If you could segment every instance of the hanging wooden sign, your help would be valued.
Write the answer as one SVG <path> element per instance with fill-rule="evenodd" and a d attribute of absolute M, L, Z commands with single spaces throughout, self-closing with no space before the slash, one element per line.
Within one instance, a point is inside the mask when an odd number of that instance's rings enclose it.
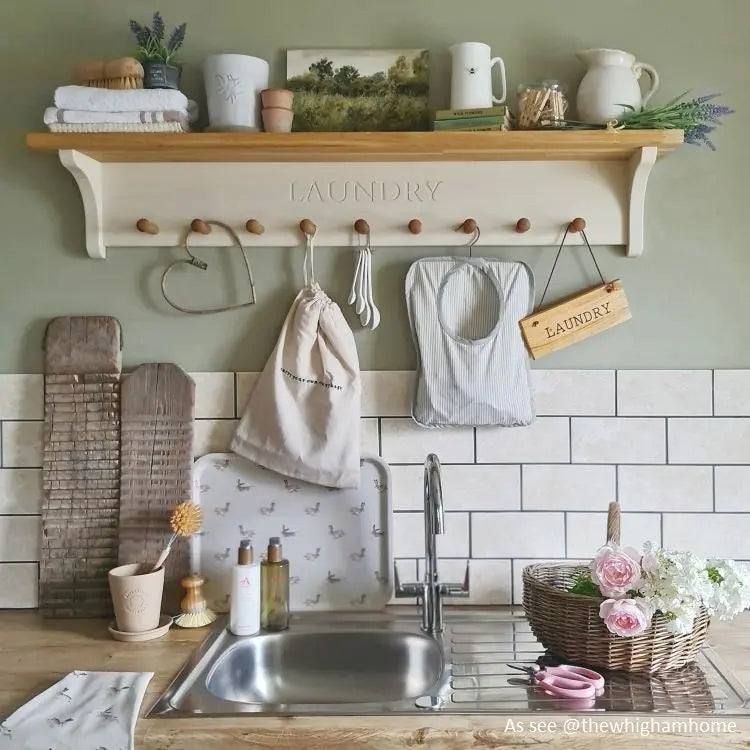
<path fill-rule="evenodd" d="M 597 286 L 533 313 L 520 321 L 520 325 L 523 337 L 530 355 L 535 360 L 602 332 L 628 320 L 632 317 L 626 296 L 622 284 L 618 279 Z"/>

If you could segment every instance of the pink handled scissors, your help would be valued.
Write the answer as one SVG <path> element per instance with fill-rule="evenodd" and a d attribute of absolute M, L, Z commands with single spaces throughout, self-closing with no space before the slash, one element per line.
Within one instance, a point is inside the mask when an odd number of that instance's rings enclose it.
<path fill-rule="evenodd" d="M 565 664 L 541 668 L 536 665 L 526 666 L 512 665 L 507 665 L 525 672 L 530 675 L 538 686 L 546 692 L 557 697 L 582 699 L 593 698 L 604 686 L 604 679 L 602 675 L 592 670 L 581 667 Z"/>

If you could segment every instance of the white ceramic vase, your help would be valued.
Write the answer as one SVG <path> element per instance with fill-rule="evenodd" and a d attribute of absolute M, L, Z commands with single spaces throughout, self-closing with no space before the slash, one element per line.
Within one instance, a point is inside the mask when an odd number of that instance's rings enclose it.
<path fill-rule="evenodd" d="M 577 95 L 578 119 L 587 123 L 604 124 L 621 116 L 632 108 L 639 112 L 656 91 L 659 85 L 659 78 L 655 69 L 646 63 L 638 62 L 633 55 L 625 51 L 609 49 L 589 49 L 576 54 L 587 66 L 587 71 L 580 84 Z M 648 73 L 651 80 L 650 88 L 642 95 L 639 80 L 644 72 Z"/>
<path fill-rule="evenodd" d="M 256 131 L 261 129 L 260 117 L 259 92 L 268 87 L 269 66 L 266 60 L 255 57 L 238 54 L 216 54 L 205 58 L 203 65 L 204 82 L 206 90 L 210 129 L 223 131 L 244 130 Z"/>
<path fill-rule="evenodd" d="M 471 109 L 488 108 L 504 102 L 506 97 L 506 79 L 504 61 L 499 57 L 491 57 L 490 47 L 486 44 L 475 42 L 466 42 L 453 45 L 449 49 L 452 56 L 451 99 L 451 109 Z M 500 97 L 494 97 L 492 85 L 492 69 L 495 65 L 499 66 L 502 84 L 502 93 Z"/>

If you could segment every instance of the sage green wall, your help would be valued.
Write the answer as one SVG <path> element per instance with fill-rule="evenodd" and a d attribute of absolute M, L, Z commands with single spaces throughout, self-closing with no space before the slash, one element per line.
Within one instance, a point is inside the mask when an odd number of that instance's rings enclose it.
<path fill-rule="evenodd" d="M 745 0 L 565 0 L 264 0 L 158 0 L 2 0 L 0 7 L 0 156 L 0 216 L 2 220 L 0 279 L 0 372 L 32 372 L 41 370 L 41 338 L 48 318 L 68 314 L 111 314 L 123 322 L 126 365 L 170 359 L 191 370 L 260 369 L 266 359 L 301 276 L 302 251 L 269 249 L 252 252 L 260 299 L 256 309 L 198 318 L 173 313 L 158 297 L 158 279 L 171 250 L 111 250 L 107 261 L 92 261 L 85 255 L 81 201 L 72 179 L 53 156 L 27 153 L 22 141 L 24 131 L 41 129 L 41 116 L 56 84 L 64 83 L 73 62 L 130 53 L 128 18 L 145 19 L 158 5 L 169 24 L 188 21 L 184 89 L 203 103 L 199 66 L 204 56 L 214 52 L 244 52 L 270 59 L 274 84 L 283 82 L 285 47 L 429 47 L 433 56 L 433 103 L 446 104 L 449 61 L 446 46 L 457 41 L 484 40 L 507 62 L 511 90 L 520 82 L 554 75 L 575 86 L 583 71 L 572 53 L 592 45 L 625 48 L 656 67 L 662 76 L 660 102 L 689 88 L 697 93 L 721 91 L 738 112 L 717 136 L 718 154 L 687 147 L 658 164 L 652 175 L 647 204 L 647 251 L 643 259 L 625 260 L 620 250 L 597 250 L 605 272 L 624 281 L 633 312 L 632 322 L 543 360 L 545 367 L 750 367 L 750 295 L 747 290 L 750 219 L 748 181 L 750 174 L 747 141 L 750 4 Z M 406 369 L 415 364 L 403 304 L 403 277 L 410 262 L 433 249 L 376 249 L 376 299 L 383 312 L 383 323 L 375 333 L 355 328 L 363 369 Z M 343 303 L 352 273 L 352 251 L 321 249 L 317 254 L 317 275 L 329 292 Z M 583 254 L 567 251 L 555 290 L 561 294 L 585 286 L 592 278 Z M 541 285 L 553 259 L 553 249 L 505 249 L 485 252 L 530 262 Z M 207 300 L 208 286 L 192 290 L 195 301 Z"/>

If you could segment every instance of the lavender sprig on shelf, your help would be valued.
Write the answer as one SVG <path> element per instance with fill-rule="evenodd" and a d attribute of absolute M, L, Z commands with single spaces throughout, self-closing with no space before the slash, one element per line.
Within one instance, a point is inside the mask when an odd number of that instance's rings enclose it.
<path fill-rule="evenodd" d="M 722 118 L 735 113 L 729 106 L 713 103 L 721 94 L 710 94 L 683 101 L 687 91 L 662 107 L 624 114 L 614 126 L 629 129 L 655 128 L 660 129 L 680 129 L 684 131 L 685 142 L 692 145 L 705 146 L 713 151 L 717 150 L 710 136 L 717 126 L 722 124 Z"/>
<path fill-rule="evenodd" d="M 604 125 L 570 121 L 566 121 L 565 128 L 589 130 L 598 129 L 674 129 L 683 130 L 685 143 L 698 146 L 704 146 L 715 152 L 716 147 L 710 135 L 723 123 L 722 118 L 735 113 L 732 108 L 714 102 L 721 94 L 708 94 L 685 101 L 686 92 L 660 107 L 638 111 L 628 105 L 624 105 L 631 111 Z"/>

